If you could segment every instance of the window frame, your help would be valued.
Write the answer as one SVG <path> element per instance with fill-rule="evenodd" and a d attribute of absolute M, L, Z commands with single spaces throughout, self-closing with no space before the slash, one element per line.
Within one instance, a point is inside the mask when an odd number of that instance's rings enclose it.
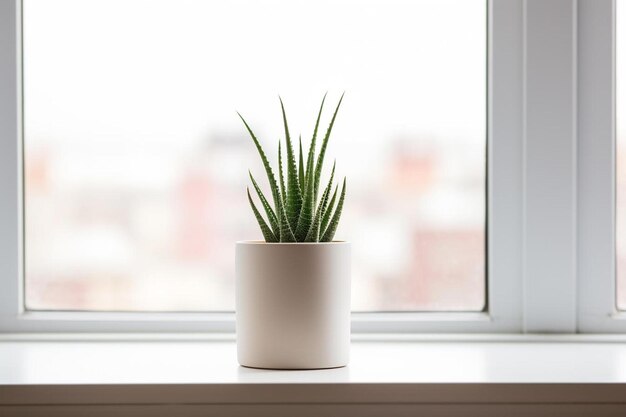
<path fill-rule="evenodd" d="M 578 2 L 574 0 L 525 0 L 524 5 L 524 116 L 523 233 L 523 332 L 553 332 L 574 333 L 577 329 L 577 186 L 578 170 L 577 161 L 577 36 Z"/>
<path fill-rule="evenodd" d="M 523 330 L 522 308 L 523 304 L 524 238 L 523 228 L 527 189 L 524 175 L 527 171 L 523 133 L 524 71 L 524 24 L 527 8 L 523 0 L 488 0 L 488 29 L 487 190 L 486 271 L 487 291 L 485 312 L 441 312 L 353 313 L 352 331 L 356 333 L 390 333 L 413 332 L 440 333 L 463 332 L 467 333 L 518 332 Z M 234 313 L 157 313 L 26 311 L 24 307 L 24 274 L 23 197 L 21 39 L 22 0 L 7 0 L 0 3 L 0 33 L 4 42 L 0 43 L 0 179 L 0 283 L 0 332 L 204 332 L 229 333 L 235 331 Z"/>
<path fill-rule="evenodd" d="M 579 84 L 578 122 L 579 136 L 579 192 L 578 196 L 579 228 L 578 260 L 579 274 L 579 309 L 578 313 L 579 331 L 593 333 L 617 333 L 626 332 L 626 314 L 617 310 L 616 285 L 617 281 L 616 266 L 616 111 L 616 57 L 615 40 L 616 18 L 616 0 L 593 1 L 589 0 L 579 0 L 580 11 L 579 18 Z"/>

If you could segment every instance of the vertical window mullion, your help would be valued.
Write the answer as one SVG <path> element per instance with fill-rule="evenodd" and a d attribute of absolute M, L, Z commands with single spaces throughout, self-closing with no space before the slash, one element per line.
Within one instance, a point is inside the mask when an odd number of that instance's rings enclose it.
<path fill-rule="evenodd" d="M 516 332 L 521 330 L 522 304 L 521 292 L 522 286 L 522 225 L 523 203 L 522 194 L 523 164 L 522 118 L 523 102 L 523 35 L 523 0 L 491 0 L 490 20 L 489 113 L 489 158 L 488 179 L 489 183 L 488 232 L 488 312 L 495 320 L 506 322 L 505 331 Z"/>
<path fill-rule="evenodd" d="M 9 327 L 11 323 L 5 322 L 19 314 L 21 303 L 21 292 L 19 276 L 20 266 L 20 250 L 19 229 L 20 221 L 19 175 L 21 167 L 19 159 L 18 138 L 20 134 L 20 93 L 19 89 L 20 65 L 19 58 L 20 0 L 0 1 L 0 70 L 0 328 Z"/>
<path fill-rule="evenodd" d="M 578 301 L 579 330 L 585 332 L 609 332 L 626 330 L 626 321 L 615 319 L 616 252 L 615 247 L 615 149 L 614 137 L 615 131 L 615 46 L 614 39 L 615 21 L 614 17 L 615 5 L 613 0 L 579 0 L 578 74 L 579 144 L 578 163 L 579 167 L 578 184 L 579 188 L 578 201 L 578 274 L 579 288 Z"/>
<path fill-rule="evenodd" d="M 525 198 L 524 226 L 525 230 L 524 257 L 524 332 L 574 332 L 576 328 L 576 90 L 576 0 L 556 0 L 548 2 L 537 0 L 527 0 L 525 6 Z"/>

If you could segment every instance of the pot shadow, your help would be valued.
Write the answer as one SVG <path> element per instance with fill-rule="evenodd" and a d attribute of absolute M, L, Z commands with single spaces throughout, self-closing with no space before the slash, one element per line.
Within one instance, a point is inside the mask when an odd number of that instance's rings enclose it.
<path fill-rule="evenodd" d="M 322 383 L 345 382 L 350 381 L 350 371 L 349 366 L 345 366 L 332 368 L 312 369 L 279 369 L 257 368 L 249 367 L 240 365 L 237 370 L 237 378 L 238 382 L 247 383 L 260 383 L 264 382 L 281 383 Z"/>

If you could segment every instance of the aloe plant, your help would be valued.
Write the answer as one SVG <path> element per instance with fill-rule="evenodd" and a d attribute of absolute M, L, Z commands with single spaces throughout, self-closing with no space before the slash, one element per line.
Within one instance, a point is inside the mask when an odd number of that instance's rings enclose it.
<path fill-rule="evenodd" d="M 306 162 L 303 157 L 302 140 L 300 135 L 298 159 L 296 164 L 296 155 L 289 130 L 286 113 L 283 101 L 279 97 L 285 138 L 285 155 L 280 140 L 278 147 L 278 181 L 259 141 L 242 115 L 238 113 L 261 158 L 270 187 L 273 207 L 265 196 L 251 172 L 248 173 L 265 216 L 261 212 L 255 204 L 248 186 L 247 193 L 250 205 L 266 242 L 327 242 L 332 241 L 341 216 L 346 190 L 346 181 L 345 177 L 337 199 L 339 186 L 333 187 L 335 164 L 333 165 L 329 180 L 318 199 L 322 171 L 327 145 L 343 98 L 343 94 L 339 100 L 325 134 L 322 140 L 319 153 L 316 158 L 316 149 L 318 130 L 326 96 L 324 95 L 319 110 L 307 155 Z M 286 174 L 283 170 L 283 156 L 285 156 Z"/>

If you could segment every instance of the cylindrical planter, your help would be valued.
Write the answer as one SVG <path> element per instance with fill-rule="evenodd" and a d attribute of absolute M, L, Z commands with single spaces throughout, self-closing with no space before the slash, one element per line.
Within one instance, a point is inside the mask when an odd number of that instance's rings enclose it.
<path fill-rule="evenodd" d="M 281 369 L 314 369 L 346 366 L 349 360 L 350 334 L 350 244 L 346 242 L 306 243 L 268 243 L 257 241 L 243 241 L 236 244 L 236 315 L 238 360 L 241 365 L 249 367 Z"/>

